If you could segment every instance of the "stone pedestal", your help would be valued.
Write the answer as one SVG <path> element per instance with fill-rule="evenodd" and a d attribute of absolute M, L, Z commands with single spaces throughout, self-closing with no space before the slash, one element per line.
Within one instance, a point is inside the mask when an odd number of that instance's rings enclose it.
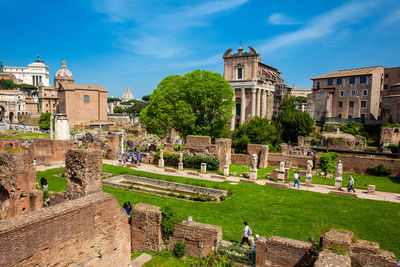
<path fill-rule="evenodd" d="M 306 174 L 306 186 L 311 186 L 312 182 L 312 174 Z"/>
<path fill-rule="evenodd" d="M 224 168 L 224 176 L 229 176 L 229 165 L 225 165 Z"/>
<path fill-rule="evenodd" d="M 278 178 L 278 182 L 283 183 L 284 183 L 285 179 L 285 170 L 279 170 L 281 169 L 277 170 L 278 175 L 277 180 Z"/>
<path fill-rule="evenodd" d="M 178 165 L 178 169 L 179 171 L 183 171 L 183 163 L 179 163 Z"/>
<path fill-rule="evenodd" d="M 376 186 L 374 185 L 368 185 L 368 194 L 375 194 L 375 192 Z"/>
<path fill-rule="evenodd" d="M 206 174 L 207 170 L 206 172 L 206 163 L 201 163 L 201 171 L 200 169 L 201 174 Z"/>
<path fill-rule="evenodd" d="M 342 179 L 340 178 L 336 178 L 335 181 L 335 190 L 341 190 L 342 184 Z"/>
<path fill-rule="evenodd" d="M 250 179 L 257 179 L 257 169 L 251 169 L 250 172 Z"/>
<path fill-rule="evenodd" d="M 161 159 L 160 158 L 158 167 L 160 168 L 164 168 L 164 161 L 165 160 Z"/>

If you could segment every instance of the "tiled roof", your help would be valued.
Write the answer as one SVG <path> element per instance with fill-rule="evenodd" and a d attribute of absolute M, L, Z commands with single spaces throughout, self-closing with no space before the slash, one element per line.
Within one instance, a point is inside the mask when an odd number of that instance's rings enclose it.
<path fill-rule="evenodd" d="M 372 73 L 381 68 L 383 69 L 383 67 L 381 66 L 377 66 L 373 67 L 359 68 L 355 69 L 341 70 L 326 74 L 311 78 L 312 80 L 316 79 L 331 78 L 343 77 L 352 76 L 356 76 L 372 74 Z"/>
<path fill-rule="evenodd" d="M 107 92 L 107 91 L 103 86 L 99 85 L 89 85 L 70 83 L 62 83 L 62 88 L 63 86 L 64 90 L 89 90 L 96 91 Z"/>

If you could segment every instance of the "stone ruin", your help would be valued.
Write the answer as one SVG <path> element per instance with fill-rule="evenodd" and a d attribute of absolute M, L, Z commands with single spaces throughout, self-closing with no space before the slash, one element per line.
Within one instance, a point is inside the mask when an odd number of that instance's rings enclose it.
<path fill-rule="evenodd" d="M 346 150 L 364 150 L 365 144 L 364 139 L 363 137 L 358 135 L 354 136 L 350 134 L 344 133 L 339 133 L 341 132 L 337 133 L 323 133 L 321 139 L 321 143 L 322 147 L 325 147 L 329 149 Z"/>

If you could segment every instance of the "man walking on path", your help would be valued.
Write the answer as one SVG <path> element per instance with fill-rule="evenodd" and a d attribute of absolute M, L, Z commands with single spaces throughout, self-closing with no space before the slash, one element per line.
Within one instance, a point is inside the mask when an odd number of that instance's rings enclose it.
<path fill-rule="evenodd" d="M 299 189 L 300 185 L 299 181 L 300 177 L 297 171 L 296 171 L 294 175 L 294 183 L 293 187 L 295 187 L 297 183 Z"/>
<path fill-rule="evenodd" d="M 352 192 L 355 193 L 355 191 L 353 187 L 354 183 L 354 180 L 352 176 L 349 177 L 348 188 L 348 192 L 354 191 Z"/>
<path fill-rule="evenodd" d="M 249 241 L 249 237 L 251 234 L 251 230 L 248 225 L 247 221 L 244 221 L 245 228 L 244 226 L 243 231 L 243 233 L 241 237 L 242 237 L 241 245 L 245 244 L 244 243 L 244 242 L 248 242 L 247 243 L 251 248 L 251 245 Z"/>

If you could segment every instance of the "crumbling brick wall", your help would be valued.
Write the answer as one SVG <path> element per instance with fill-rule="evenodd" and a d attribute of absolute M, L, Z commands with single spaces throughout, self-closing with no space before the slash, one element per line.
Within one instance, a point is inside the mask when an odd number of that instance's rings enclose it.
<path fill-rule="evenodd" d="M 177 242 L 182 241 L 186 244 L 186 255 L 189 255 L 202 258 L 215 251 L 222 238 L 222 228 L 218 226 L 206 224 L 190 221 L 184 221 L 181 223 L 177 224 L 169 245 L 172 250 Z"/>
<path fill-rule="evenodd" d="M 21 148 L 21 139 L 19 138 L 1 138 L 0 141 L 0 152 L 5 152 L 10 149 L 17 149 Z"/>
<path fill-rule="evenodd" d="M 161 248 L 162 239 L 161 230 L 161 225 L 162 213 L 159 207 L 143 203 L 140 203 L 135 205 L 132 209 L 131 224 L 131 237 L 132 251 L 142 250 L 159 251 Z"/>
<path fill-rule="evenodd" d="M 77 149 L 75 150 L 68 150 L 66 154 L 65 160 L 66 170 L 66 178 L 67 182 L 66 189 L 64 192 L 65 199 L 73 199 L 97 192 L 102 190 L 102 154 L 100 150 L 87 150 Z"/>
<path fill-rule="evenodd" d="M 105 143 L 104 154 L 104 158 L 109 159 L 115 160 L 118 159 L 119 145 L 119 140 L 120 138 L 118 134 L 112 134 L 108 136 L 108 141 L 109 142 Z"/>
<path fill-rule="evenodd" d="M 29 158 L 27 153 L 23 152 L 4 152 L 0 154 L 0 220 L 28 212 L 42 207 L 43 200 L 42 199 L 42 192 L 36 189 L 36 173 L 34 168 L 29 163 Z"/>
<path fill-rule="evenodd" d="M 280 267 L 291 267 L 300 266 L 307 258 L 308 252 L 311 248 L 312 244 L 307 242 L 299 241 L 281 237 L 273 236 L 269 238 L 261 237 L 257 240 L 256 249 L 256 266 L 259 267 L 269 266 Z"/>
<path fill-rule="evenodd" d="M 67 150 L 75 148 L 73 141 L 54 140 L 46 139 L 41 139 L 39 138 L 34 140 L 34 142 L 30 145 L 29 149 L 29 153 L 32 159 L 36 159 L 37 164 L 52 163 L 50 162 L 64 161 Z"/>
<path fill-rule="evenodd" d="M 254 144 L 248 144 L 247 147 L 247 153 L 251 156 L 252 154 L 256 154 L 258 157 L 258 167 L 264 169 L 262 168 L 266 168 L 268 165 L 269 147 L 268 145 Z"/>
<path fill-rule="evenodd" d="M 57 205 L 35 211 L 5 220 L 0 223 L 0 266 L 122 266 L 128 266 L 130 262 L 130 234 L 128 218 L 113 196 L 103 192 L 99 192 L 71 201 L 67 201 Z"/>

